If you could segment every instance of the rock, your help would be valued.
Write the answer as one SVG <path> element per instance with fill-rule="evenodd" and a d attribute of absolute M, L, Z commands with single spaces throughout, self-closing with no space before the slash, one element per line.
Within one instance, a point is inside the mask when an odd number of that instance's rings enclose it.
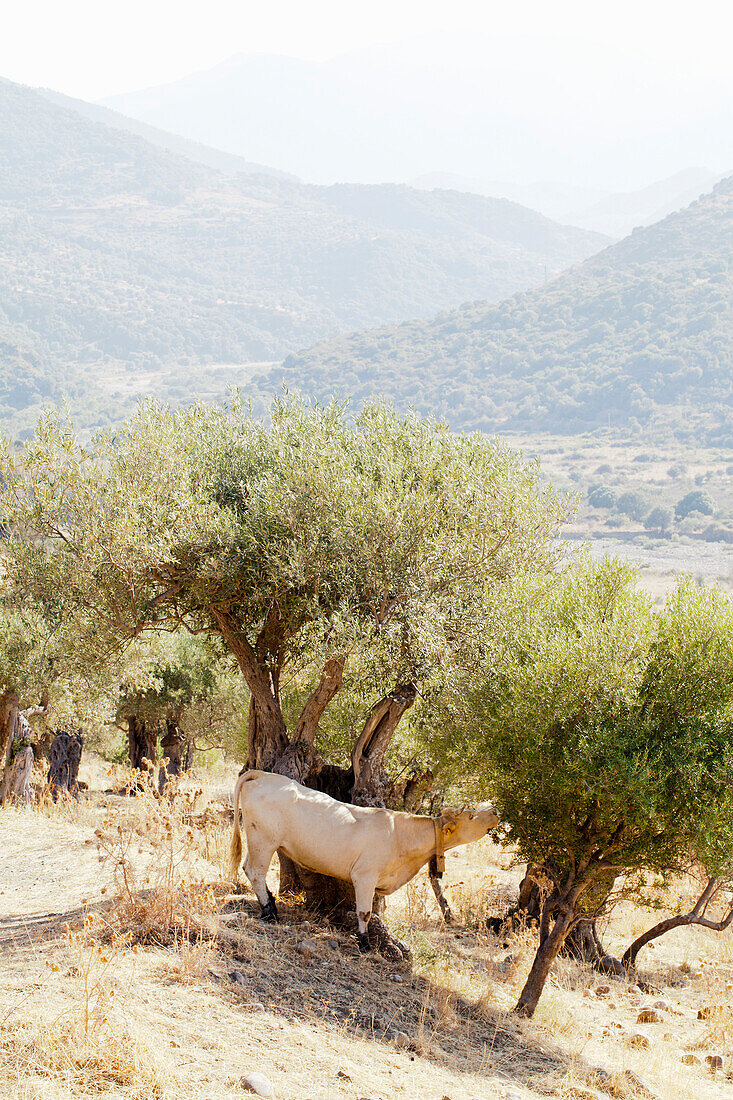
<path fill-rule="evenodd" d="M 398 973 L 393 973 L 389 976 L 391 981 L 397 983 L 402 983 L 404 980 L 402 976 Z"/>
<path fill-rule="evenodd" d="M 275 1098 L 274 1086 L 264 1074 L 254 1071 L 249 1073 L 242 1078 L 240 1083 L 242 1090 L 264 1098 Z"/>
<path fill-rule="evenodd" d="M 637 1023 L 661 1023 L 663 1018 L 657 1010 L 653 1008 L 643 1008 L 637 1015 Z"/>
<path fill-rule="evenodd" d="M 237 984 L 244 985 L 246 984 L 245 976 L 241 970 L 232 970 L 228 975 L 230 981 Z"/>
<path fill-rule="evenodd" d="M 258 1013 L 267 1011 L 265 1005 L 260 1002 L 252 1002 L 252 1003 L 243 1005 L 242 1007 L 254 1013 Z"/>
<path fill-rule="evenodd" d="M 654 1100 L 658 1100 L 658 1096 L 639 1075 L 630 1070 L 626 1069 L 623 1074 L 624 1080 L 636 1093 Z"/>
<path fill-rule="evenodd" d="M 640 1032 L 636 1032 L 629 1035 L 627 1041 L 630 1046 L 646 1049 L 650 1047 L 650 1042 L 647 1036 Z"/>
<path fill-rule="evenodd" d="M 595 991 L 596 997 L 602 997 L 606 995 L 610 992 L 610 986 L 606 985 L 596 987 Z"/>
<path fill-rule="evenodd" d="M 706 1020 L 711 1016 L 712 1012 L 712 1006 L 706 1006 L 698 1010 L 697 1015 L 697 1020 Z"/>
<path fill-rule="evenodd" d="M 686 1053 L 682 1055 L 681 1060 L 683 1064 L 688 1065 L 702 1065 L 701 1060 L 695 1055 L 691 1053 Z"/>
<path fill-rule="evenodd" d="M 664 1011 L 670 1011 L 670 1007 L 668 1003 L 663 1000 L 658 1000 L 653 1003 L 653 1008 L 658 1009 Z"/>
<path fill-rule="evenodd" d="M 316 946 L 314 942 L 306 939 L 298 942 L 296 945 L 296 951 L 307 960 L 311 958 L 315 952 Z"/>
<path fill-rule="evenodd" d="M 611 1073 L 604 1068 L 599 1066 L 591 1068 L 589 1075 L 600 1083 L 602 1084 L 608 1082 L 611 1077 Z"/>
<path fill-rule="evenodd" d="M 627 991 L 629 994 L 640 995 L 642 992 L 641 988 L 637 985 L 633 984 L 629 986 Z"/>
<path fill-rule="evenodd" d="M 723 1059 L 720 1055 L 714 1054 L 705 1055 L 705 1062 L 708 1066 L 710 1070 L 714 1073 L 723 1068 Z"/>

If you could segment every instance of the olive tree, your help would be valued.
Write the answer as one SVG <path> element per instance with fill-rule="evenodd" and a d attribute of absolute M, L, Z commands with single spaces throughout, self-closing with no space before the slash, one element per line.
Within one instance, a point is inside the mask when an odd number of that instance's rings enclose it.
<path fill-rule="evenodd" d="M 535 594 L 534 602 L 518 591 L 511 627 L 492 649 L 483 674 L 455 711 L 455 749 L 480 784 L 491 793 L 506 828 L 506 840 L 534 872 L 542 890 L 538 950 L 516 1009 L 525 1016 L 533 1013 L 554 960 L 575 924 L 608 910 L 621 895 L 638 896 L 648 872 L 669 876 L 686 867 L 691 851 L 711 845 L 733 813 L 730 779 L 733 751 L 733 606 L 721 593 L 682 584 L 658 614 L 634 587 L 634 576 L 625 565 L 573 566 L 552 584 L 523 581 Z"/>
<path fill-rule="evenodd" d="M 161 750 L 166 761 L 158 776 L 158 786 L 162 791 L 167 778 L 181 773 L 191 765 L 197 739 L 217 739 L 227 735 L 222 725 L 237 726 L 236 706 L 244 704 L 240 684 L 231 683 L 226 660 L 222 660 L 221 646 L 215 647 L 205 639 L 180 632 L 143 636 L 130 648 L 117 706 L 117 720 L 127 726 L 129 758 L 132 768 L 145 769 L 145 760 L 154 763 L 157 756 L 157 739 L 161 738 Z"/>
<path fill-rule="evenodd" d="M 518 571 L 549 565 L 563 504 L 540 483 L 537 470 L 506 447 L 479 435 L 455 436 L 435 422 L 397 415 L 387 404 L 370 404 L 351 420 L 342 405 L 311 406 L 289 397 L 274 403 L 268 424 L 255 420 L 237 400 L 228 407 L 195 405 L 177 413 L 148 402 L 119 431 L 103 433 L 86 447 L 58 420 L 47 416 L 19 457 L 6 450 L 2 469 L 4 521 L 15 537 L 7 547 L 9 573 L 18 589 L 55 602 L 75 622 L 80 644 L 90 655 L 112 651 L 149 628 L 183 629 L 221 639 L 237 662 L 250 695 L 247 764 L 334 789 L 363 805 L 385 802 L 391 793 L 384 760 L 400 720 L 414 703 L 421 683 L 446 677 L 452 654 L 475 660 L 491 630 L 485 594 Z M 352 715 L 350 759 L 346 768 L 334 769 L 318 750 L 329 707 L 355 665 L 367 671 L 358 711 Z M 289 710 L 294 688 L 301 705 Z"/>

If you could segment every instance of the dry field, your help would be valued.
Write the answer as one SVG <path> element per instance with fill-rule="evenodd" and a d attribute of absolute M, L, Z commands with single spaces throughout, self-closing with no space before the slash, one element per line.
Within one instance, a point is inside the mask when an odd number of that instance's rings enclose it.
<path fill-rule="evenodd" d="M 253 1070 L 268 1076 L 278 1100 L 492 1100 L 530 1097 L 595 1098 L 655 1095 L 666 1100 L 733 1097 L 733 936 L 681 929 L 640 956 L 643 991 L 565 960 L 559 964 L 533 1021 L 518 1021 L 510 1011 L 532 960 L 532 934 L 497 937 L 485 929 L 484 917 L 502 910 L 519 880 L 507 854 L 486 840 L 448 855 L 447 892 L 462 925 L 453 932 L 442 925 L 424 874 L 390 901 L 389 924 L 411 944 L 415 959 L 412 969 L 358 953 L 355 942 L 311 918 L 295 903 L 282 906 L 279 926 L 262 925 L 250 890 L 234 894 L 222 880 L 229 838 L 222 797 L 235 773 L 207 777 L 200 793 L 190 790 L 173 811 L 149 797 L 127 798 L 103 791 L 115 783 L 99 760 L 81 767 L 91 790 L 82 803 L 1 809 L 0 898 L 0 1096 L 20 1099 L 98 1097 L 222 1100 L 247 1095 L 241 1080 Z M 609 947 L 620 950 L 654 918 L 631 909 L 616 915 L 606 934 Z M 657 1001 L 659 1022 L 638 1024 L 637 1014 Z M 705 1056 L 720 1055 L 724 1067 L 712 1073 Z"/>

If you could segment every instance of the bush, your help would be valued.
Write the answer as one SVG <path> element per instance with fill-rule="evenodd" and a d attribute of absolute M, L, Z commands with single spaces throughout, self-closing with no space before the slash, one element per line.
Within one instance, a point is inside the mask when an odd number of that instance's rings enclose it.
<path fill-rule="evenodd" d="M 675 513 L 678 518 L 684 518 L 688 516 L 693 512 L 698 512 L 704 515 L 713 515 L 716 510 L 716 505 L 710 494 L 706 490 L 698 489 L 690 492 L 678 501 L 675 507 Z"/>
<path fill-rule="evenodd" d="M 591 506 L 597 508 L 611 508 L 615 506 L 617 501 L 617 494 L 613 489 L 607 486 L 601 485 L 591 490 L 588 499 Z"/>
<path fill-rule="evenodd" d="M 618 498 L 617 505 L 618 511 L 634 520 L 641 520 L 646 514 L 649 508 L 649 502 L 643 494 L 633 491 L 627 491 Z"/>
<path fill-rule="evenodd" d="M 644 527 L 648 530 L 656 530 L 662 533 L 667 531 L 670 527 L 674 518 L 672 509 L 667 506 L 661 505 L 656 507 L 644 518 L 643 523 Z"/>

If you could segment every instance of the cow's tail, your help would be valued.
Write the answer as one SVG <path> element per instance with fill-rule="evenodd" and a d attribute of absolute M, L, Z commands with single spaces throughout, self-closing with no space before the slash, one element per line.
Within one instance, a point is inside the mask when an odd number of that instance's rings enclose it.
<path fill-rule="evenodd" d="M 259 773 L 254 771 L 245 771 L 239 777 L 235 786 L 233 797 L 234 815 L 234 828 L 230 848 L 229 879 L 236 883 L 242 859 L 243 850 L 240 818 L 240 795 L 244 783 L 256 778 Z"/>

